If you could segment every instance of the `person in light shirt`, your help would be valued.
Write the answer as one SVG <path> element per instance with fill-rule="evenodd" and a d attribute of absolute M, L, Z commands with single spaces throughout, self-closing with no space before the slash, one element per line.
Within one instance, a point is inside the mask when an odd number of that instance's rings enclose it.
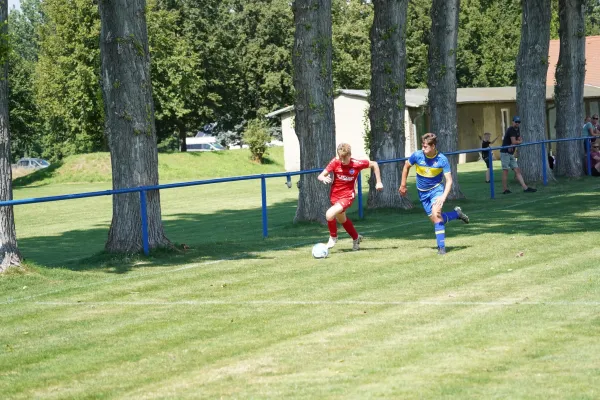
<path fill-rule="evenodd" d="M 346 143 L 342 143 L 337 146 L 337 157 L 333 158 L 317 178 L 325 184 L 331 184 L 330 198 L 331 206 L 326 212 L 326 218 L 330 235 L 327 245 L 328 249 L 334 247 L 338 240 L 337 229 L 337 222 L 341 223 L 343 227 L 353 240 L 353 245 L 352 249 L 356 251 L 360 249 L 360 243 L 363 239 L 362 235 L 358 234 L 352 222 L 346 215 L 346 211 L 352 204 L 355 198 L 355 184 L 360 171 L 367 168 L 372 168 L 376 179 L 376 190 L 383 190 L 383 186 L 381 182 L 380 171 L 377 162 L 368 160 L 358 160 L 351 157 L 351 146 Z"/>

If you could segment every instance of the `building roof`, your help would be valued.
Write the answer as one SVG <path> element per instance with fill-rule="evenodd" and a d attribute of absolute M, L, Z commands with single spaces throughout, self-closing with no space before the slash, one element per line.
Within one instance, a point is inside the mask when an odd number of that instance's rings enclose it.
<path fill-rule="evenodd" d="M 586 67 L 585 84 L 600 87 L 600 36 L 587 36 L 585 44 L 586 62 Z M 547 73 L 547 85 L 554 85 L 556 68 L 558 60 L 560 48 L 560 40 L 551 40 L 549 50 L 549 65 Z"/>
<path fill-rule="evenodd" d="M 516 102 L 516 87 L 495 87 L 491 88 L 461 88 L 457 89 L 457 104 L 488 103 L 511 102 Z M 405 102 L 407 107 L 416 108 L 427 105 L 428 95 L 428 89 L 422 88 L 420 89 L 407 89 L 405 93 Z M 337 92 L 336 97 L 342 95 L 359 97 L 367 99 L 369 94 L 368 90 L 350 90 L 344 89 Z M 600 87 L 584 85 L 584 98 L 600 98 Z M 269 118 L 282 114 L 293 111 L 294 106 L 288 106 L 265 115 Z M 553 100 L 554 90 L 554 86 L 546 86 L 546 100 Z"/>

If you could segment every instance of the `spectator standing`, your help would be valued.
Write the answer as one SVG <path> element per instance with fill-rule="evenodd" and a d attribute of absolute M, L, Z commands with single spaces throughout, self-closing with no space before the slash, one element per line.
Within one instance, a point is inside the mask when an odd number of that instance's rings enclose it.
<path fill-rule="evenodd" d="M 522 187 L 524 192 L 536 192 L 537 190 L 526 185 L 521 174 L 516 158 L 514 157 L 515 147 L 509 147 L 500 149 L 502 170 L 503 174 L 502 176 L 503 194 L 508 194 L 512 193 L 508 188 L 508 175 L 509 169 L 513 170 L 516 178 Z M 518 145 L 523 142 L 520 132 L 520 125 L 521 121 L 519 116 L 514 116 L 512 125 L 507 130 L 503 139 L 502 146 Z"/>

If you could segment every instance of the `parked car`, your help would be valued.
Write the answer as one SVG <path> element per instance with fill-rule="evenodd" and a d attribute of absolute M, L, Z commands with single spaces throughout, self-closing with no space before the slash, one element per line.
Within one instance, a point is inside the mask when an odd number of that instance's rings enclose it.
<path fill-rule="evenodd" d="M 35 169 L 39 169 L 46 168 L 50 166 L 50 163 L 46 160 L 39 158 L 22 158 L 17 162 L 16 166 L 20 168 Z"/>
<path fill-rule="evenodd" d="M 216 142 L 216 138 L 212 137 L 194 137 L 190 138 L 186 138 L 186 145 L 187 151 L 220 151 L 225 149 L 220 143 Z"/>

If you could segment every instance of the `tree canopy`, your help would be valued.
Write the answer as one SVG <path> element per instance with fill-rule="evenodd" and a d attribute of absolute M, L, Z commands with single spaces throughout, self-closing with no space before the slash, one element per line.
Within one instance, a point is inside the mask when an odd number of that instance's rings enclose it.
<path fill-rule="evenodd" d="M 294 30 L 292 7 L 290 0 L 148 0 L 147 17 L 157 135 L 160 147 L 176 150 L 178 140 L 209 125 L 224 138 L 239 140 L 247 122 L 274 110 L 294 103 L 295 93 L 292 77 L 292 53 Z M 41 155 L 55 160 L 71 154 L 107 150 L 104 132 L 104 118 L 100 88 L 99 30 L 100 22 L 97 3 L 84 0 L 21 0 L 21 10 L 12 10 L 9 17 L 12 50 L 9 62 L 10 118 L 13 136 L 12 156 Z M 519 0 L 461 0 L 457 57 L 457 87 L 515 86 L 516 82 L 515 64 L 520 39 L 521 5 Z M 332 0 L 332 72 L 334 89 L 366 89 L 370 88 L 371 70 L 369 31 L 373 20 L 373 3 L 365 0 Z M 427 87 L 427 79 L 431 0 L 410 0 L 407 12 L 406 48 L 407 59 L 406 88 Z M 600 35 L 600 4 L 595 0 L 585 0 L 586 35 Z M 558 0 L 552 0 L 551 39 L 558 39 Z"/>

